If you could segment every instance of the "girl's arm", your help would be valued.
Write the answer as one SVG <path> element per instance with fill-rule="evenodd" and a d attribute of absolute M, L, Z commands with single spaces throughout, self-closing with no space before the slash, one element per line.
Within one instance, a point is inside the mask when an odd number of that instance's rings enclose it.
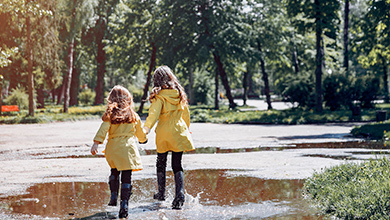
<path fill-rule="evenodd" d="M 135 128 L 135 136 L 137 137 L 140 144 L 145 144 L 147 143 L 147 139 L 146 134 L 145 135 L 143 128 L 142 130 L 141 121 L 139 117 L 138 116 L 137 122 Z"/>
<path fill-rule="evenodd" d="M 94 138 L 93 141 L 94 142 L 91 148 L 91 154 L 94 155 L 99 151 L 97 151 L 98 147 L 98 144 L 102 144 L 104 141 L 106 137 L 108 131 L 110 127 L 110 123 L 108 122 L 103 122 L 101 125 Z"/>
<path fill-rule="evenodd" d="M 92 155 L 96 155 L 98 152 L 98 144 L 100 144 L 96 141 L 95 140 L 91 148 L 91 153 Z"/>
<path fill-rule="evenodd" d="M 149 110 L 149 114 L 145 122 L 144 127 L 146 131 L 150 130 L 154 126 L 158 119 L 160 115 L 163 103 L 162 102 L 159 98 L 155 98 L 153 102 L 152 102 Z"/>

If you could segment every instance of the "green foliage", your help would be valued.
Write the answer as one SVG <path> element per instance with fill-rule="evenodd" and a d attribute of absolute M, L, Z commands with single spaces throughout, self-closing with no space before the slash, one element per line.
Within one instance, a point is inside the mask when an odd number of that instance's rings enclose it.
<path fill-rule="evenodd" d="M 193 89 L 195 101 L 195 103 L 206 104 L 211 104 L 212 100 L 211 94 L 213 94 L 211 82 L 212 82 L 209 77 L 205 76 L 205 74 L 203 73 L 197 73 L 194 82 Z"/>
<path fill-rule="evenodd" d="M 360 126 L 358 126 L 352 129 L 351 132 L 352 135 L 357 136 L 369 137 L 373 139 L 383 139 L 386 132 L 390 132 L 390 121 L 386 121 L 384 122 L 378 122 L 367 124 Z"/>
<path fill-rule="evenodd" d="M 342 219 L 390 219 L 390 160 L 384 156 L 379 159 L 361 163 L 350 163 L 337 166 L 323 170 L 323 172 L 317 172 L 305 181 L 304 188 L 305 194 L 318 205 L 322 212 L 336 217 Z"/>
<path fill-rule="evenodd" d="M 310 79 L 310 77 L 301 76 L 297 77 L 292 76 L 288 78 L 284 84 L 284 90 L 282 93 L 284 100 L 293 103 L 298 103 L 298 106 L 303 107 L 313 107 L 315 102 L 314 97 L 314 93 L 313 89 L 314 87 L 313 83 Z"/>
<path fill-rule="evenodd" d="M 79 99 L 80 103 L 81 103 L 85 105 L 89 105 L 93 103 L 95 99 L 96 94 L 95 91 L 92 90 L 88 88 L 89 89 L 85 89 L 79 93 Z"/>
<path fill-rule="evenodd" d="M 347 110 L 332 111 L 326 110 L 321 113 L 317 113 L 311 110 L 307 111 L 301 108 L 282 110 L 254 111 L 241 111 L 240 107 L 233 111 L 229 110 L 227 106 L 222 106 L 219 110 L 215 110 L 210 107 L 204 106 L 191 106 L 191 122 L 203 122 L 216 123 L 237 124 L 235 123 L 244 124 L 309 124 L 318 123 L 341 122 L 353 121 L 354 119 L 351 111 Z M 364 110 L 361 115 L 361 121 L 370 121 L 375 120 L 375 110 Z"/>
<path fill-rule="evenodd" d="M 70 121 L 92 119 L 97 119 L 101 117 L 106 110 L 106 106 L 101 105 L 99 106 L 73 107 L 69 107 L 68 113 L 62 113 L 62 106 L 49 106 L 44 109 L 39 109 L 39 111 L 36 111 L 34 117 L 28 116 L 27 110 L 22 110 L 18 115 L 14 116 L 0 116 L 0 124 L 15 124 L 38 123 L 43 123 L 63 121 Z"/>
<path fill-rule="evenodd" d="M 329 107 L 331 111 L 334 111 L 339 109 L 342 107 L 350 107 L 352 103 L 352 98 L 350 86 L 350 82 L 344 74 L 331 74 L 333 75 L 328 75 L 325 79 L 323 83 L 324 92 L 324 96 L 325 106 Z"/>
<path fill-rule="evenodd" d="M 143 89 L 140 89 L 134 86 L 130 86 L 129 90 L 133 96 L 133 98 L 134 102 L 138 102 L 137 103 L 141 102 L 143 94 Z"/>
<path fill-rule="evenodd" d="M 19 107 L 19 109 L 28 109 L 28 105 L 29 101 L 28 100 L 28 96 L 24 89 L 20 88 L 15 88 L 17 89 L 13 89 L 10 95 L 4 100 L 4 104 L 7 105 L 18 105 Z"/>

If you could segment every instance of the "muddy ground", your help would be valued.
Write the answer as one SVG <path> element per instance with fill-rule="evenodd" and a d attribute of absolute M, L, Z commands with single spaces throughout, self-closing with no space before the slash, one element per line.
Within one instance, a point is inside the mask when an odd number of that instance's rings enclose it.
<path fill-rule="evenodd" d="M 337 124 L 309 125 L 230 125 L 195 123 L 190 126 L 195 145 L 198 149 L 197 153 L 188 153 L 184 155 L 183 164 L 185 170 L 235 170 L 236 175 L 266 179 L 277 179 L 281 180 L 304 179 L 323 168 L 372 157 L 371 150 L 358 147 L 350 144 L 360 140 L 349 136 L 349 132 L 356 123 Z M 90 156 L 90 146 L 95 133 L 100 125 L 100 120 L 87 120 L 89 121 L 64 122 L 45 124 L 11 125 L 0 125 L 0 198 L 26 193 L 28 187 L 41 183 L 82 182 L 98 183 L 106 182 L 109 174 L 109 168 L 101 152 L 105 146 L 100 145 L 98 156 Z M 155 137 L 153 132 L 149 136 L 149 142 L 145 145 L 139 145 L 142 154 L 143 170 L 133 174 L 133 181 L 155 178 L 155 161 L 157 156 L 153 154 Z"/>

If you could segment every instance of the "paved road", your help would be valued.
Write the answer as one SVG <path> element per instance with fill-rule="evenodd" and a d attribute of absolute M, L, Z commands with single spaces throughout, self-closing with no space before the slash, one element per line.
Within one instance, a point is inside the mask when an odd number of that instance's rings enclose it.
<path fill-rule="evenodd" d="M 351 129 L 357 124 L 352 123 L 313 125 L 249 125 L 193 123 L 190 127 L 196 147 L 211 147 L 234 148 L 284 145 L 287 144 L 307 142 L 335 142 L 352 140 L 356 140 L 348 136 Z M 3 151 L 34 148 L 39 148 L 63 146 L 81 146 L 91 144 L 94 136 L 100 124 L 100 120 L 85 120 L 87 121 L 67 122 L 63 122 L 44 124 L 0 125 L 0 152 Z M 154 141 L 155 137 L 153 131 L 149 136 L 149 143 L 142 146 L 146 149 L 155 149 Z"/>

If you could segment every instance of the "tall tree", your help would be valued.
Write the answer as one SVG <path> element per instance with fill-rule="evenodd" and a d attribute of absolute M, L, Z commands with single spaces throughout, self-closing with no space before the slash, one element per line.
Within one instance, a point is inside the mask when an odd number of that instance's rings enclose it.
<path fill-rule="evenodd" d="M 46 23 L 41 23 L 42 17 L 52 17 L 53 13 L 49 6 L 52 2 L 21 0 L 23 1 L 6 1 L 1 3 L 0 16 L 4 18 L 1 26 L 4 27 L 0 35 L 1 41 L 0 47 L 5 49 L 6 51 L 12 48 L 21 48 L 20 50 L 14 51 L 15 53 L 22 52 L 22 56 L 18 55 L 15 55 L 13 64 L 8 66 L 7 78 L 12 82 L 20 81 L 22 79 L 15 77 L 18 73 L 14 71 L 17 67 L 20 72 L 27 72 L 28 76 L 25 85 L 28 89 L 29 99 L 29 115 L 34 116 L 35 103 L 34 100 L 34 79 L 33 70 L 39 66 L 43 69 L 46 65 L 40 57 L 44 56 L 45 52 L 52 50 L 49 48 L 56 48 L 52 44 L 48 44 L 42 39 L 46 36 L 42 36 L 38 33 L 43 29 L 47 30 L 50 40 L 50 33 L 52 33 L 52 29 L 45 27 Z M 27 69 L 22 64 L 21 66 L 22 60 L 27 60 Z"/>
<path fill-rule="evenodd" d="M 145 103 L 146 103 L 153 70 L 160 55 L 161 46 L 164 39 L 162 32 L 169 32 L 161 23 L 161 13 L 159 6 L 155 0 L 145 1 L 128 0 L 118 5 L 118 9 L 113 17 L 112 25 L 113 33 L 113 43 L 109 44 L 109 48 L 108 52 L 114 61 L 115 65 L 123 70 L 127 74 L 133 70 L 133 72 L 137 72 L 137 68 L 145 70 L 146 74 L 146 81 L 143 87 L 143 93 L 138 111 L 141 115 Z"/>
<path fill-rule="evenodd" d="M 59 6 L 60 10 L 63 14 L 63 26 L 65 27 L 63 31 L 64 38 L 67 45 L 66 62 L 66 72 L 64 76 L 62 88 L 64 95 L 63 112 L 68 112 L 70 97 L 70 87 L 72 80 L 72 76 L 74 65 L 75 42 L 77 37 L 80 37 L 81 32 L 85 26 L 89 25 L 91 22 L 93 14 L 93 7 L 97 4 L 93 1 L 83 0 L 75 0 L 69 1 L 63 0 Z"/>
<path fill-rule="evenodd" d="M 389 102 L 389 95 L 388 72 L 390 61 L 390 13 L 389 15 L 390 7 L 390 2 L 385 0 L 380 0 L 376 1 L 368 1 L 368 11 L 360 22 L 360 31 L 357 36 L 358 36 L 355 42 L 358 46 L 355 47 L 363 53 L 359 57 L 359 61 L 364 67 L 368 68 L 379 69 L 376 71 L 380 72 L 383 78 L 383 94 L 387 103 Z"/>
<path fill-rule="evenodd" d="M 106 44 L 105 41 L 108 35 L 108 28 L 109 18 L 114 11 L 117 4 L 118 4 L 119 0 L 98 0 L 98 5 L 95 9 L 98 17 L 94 29 L 95 37 L 95 41 L 97 48 L 97 54 L 96 58 L 97 66 L 97 81 L 95 90 L 96 94 L 94 104 L 96 105 L 103 104 L 104 100 L 104 78 L 106 71 L 106 53 L 105 48 Z"/>
<path fill-rule="evenodd" d="M 316 100 L 316 112 L 323 112 L 322 101 L 322 77 L 324 62 L 324 47 L 323 36 L 324 34 L 328 37 L 335 39 L 338 28 L 339 20 L 338 12 L 340 7 L 340 2 L 337 0 L 322 1 L 318 0 L 311 1 L 309 0 L 298 1 L 292 0 L 287 0 L 287 10 L 289 15 L 293 17 L 300 15 L 304 18 L 300 23 L 298 29 L 305 31 L 310 31 L 314 30 L 316 37 L 316 62 L 315 76 Z"/>
<path fill-rule="evenodd" d="M 349 10 L 350 0 L 345 0 L 344 9 L 344 36 L 343 40 L 344 46 L 344 65 L 343 65 L 347 72 L 348 72 L 349 68 L 348 44 L 349 40 L 348 34 L 349 32 Z"/>

